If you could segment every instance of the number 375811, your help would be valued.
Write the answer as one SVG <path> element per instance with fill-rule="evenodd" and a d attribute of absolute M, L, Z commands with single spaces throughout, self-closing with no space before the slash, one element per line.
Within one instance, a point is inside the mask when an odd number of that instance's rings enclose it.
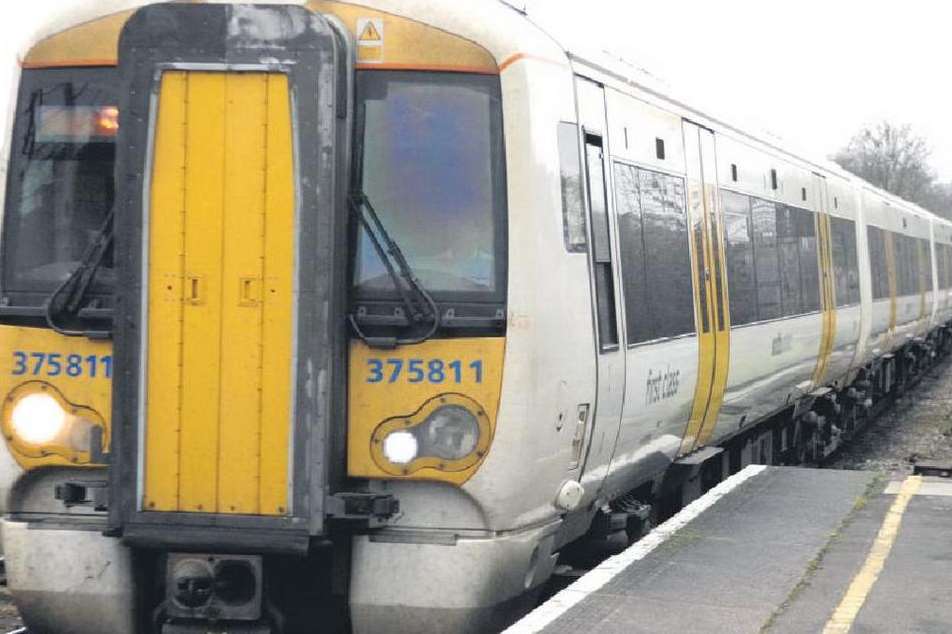
<path fill-rule="evenodd" d="M 472 382 L 481 383 L 483 379 L 483 360 L 476 360 L 466 363 L 460 360 L 424 359 L 411 359 L 389 358 L 387 359 L 368 359 L 366 383 L 395 383 L 404 381 L 408 383 L 431 383 L 435 384 Z"/>

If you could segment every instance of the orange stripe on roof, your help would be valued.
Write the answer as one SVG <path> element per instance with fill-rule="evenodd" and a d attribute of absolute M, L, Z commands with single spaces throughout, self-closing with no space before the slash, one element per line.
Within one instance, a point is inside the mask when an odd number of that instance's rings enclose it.
<path fill-rule="evenodd" d="M 512 55 L 502 62 L 499 67 L 500 73 L 514 63 L 529 56 L 525 53 L 517 53 Z"/>
<path fill-rule="evenodd" d="M 513 64 L 521 60 L 532 60 L 556 65 L 561 67 L 565 67 L 568 65 L 560 61 L 520 52 L 512 55 L 505 59 L 499 66 L 499 72 L 502 73 L 507 68 Z"/>
<path fill-rule="evenodd" d="M 27 62 L 20 59 L 20 66 L 25 69 L 36 69 L 48 68 L 71 67 L 100 66 L 117 66 L 117 59 L 64 59 L 47 62 Z"/>

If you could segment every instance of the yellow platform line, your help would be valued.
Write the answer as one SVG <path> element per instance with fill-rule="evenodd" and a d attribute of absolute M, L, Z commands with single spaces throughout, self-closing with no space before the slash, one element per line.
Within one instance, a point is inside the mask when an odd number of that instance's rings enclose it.
<path fill-rule="evenodd" d="M 823 630 L 823 634 L 846 634 L 851 628 L 857 615 L 864 604 L 871 590 L 878 579 L 897 537 L 902 518 L 910 500 L 920 488 L 922 481 L 921 476 L 909 476 L 902 484 L 896 498 L 887 513 L 863 566 L 853 579 L 837 607 Z"/>

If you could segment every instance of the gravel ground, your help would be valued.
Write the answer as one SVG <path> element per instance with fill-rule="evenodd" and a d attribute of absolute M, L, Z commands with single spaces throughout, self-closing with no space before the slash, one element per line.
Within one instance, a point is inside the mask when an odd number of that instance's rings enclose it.
<path fill-rule="evenodd" d="M 911 473 L 915 463 L 921 461 L 952 461 L 952 359 L 946 359 L 932 369 L 911 392 L 903 397 L 889 410 L 876 419 L 862 434 L 824 465 L 828 468 L 883 471 L 897 478 Z"/>

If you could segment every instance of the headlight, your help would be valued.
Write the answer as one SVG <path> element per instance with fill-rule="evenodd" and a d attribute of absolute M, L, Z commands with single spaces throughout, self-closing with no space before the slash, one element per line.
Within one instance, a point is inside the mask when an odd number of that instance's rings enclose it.
<path fill-rule="evenodd" d="M 11 414 L 11 424 L 13 432 L 20 440 L 33 445 L 42 445 L 53 441 L 62 433 L 67 422 L 67 413 L 54 397 L 44 392 L 28 394 L 16 401 Z"/>
<path fill-rule="evenodd" d="M 445 405 L 436 409 L 433 413 L 429 415 L 420 427 L 423 432 L 422 455 L 434 456 L 450 460 L 457 460 L 463 458 L 473 452 L 476 448 L 480 432 L 476 416 L 466 409 L 456 405 Z"/>
<path fill-rule="evenodd" d="M 491 433 L 487 414 L 474 400 L 459 394 L 444 394 L 430 400 L 411 416 L 394 418 L 385 421 L 375 430 L 372 441 L 372 453 L 375 461 L 383 470 L 396 475 L 407 475 L 421 468 L 430 467 L 445 471 L 456 471 L 468 468 L 483 458 L 489 446 Z"/>
<path fill-rule="evenodd" d="M 104 424 L 100 416 L 91 409 L 70 403 L 54 386 L 40 381 L 31 381 L 19 385 L 10 392 L 3 403 L 2 424 L 3 432 L 9 446 L 18 462 L 42 459 L 52 456 L 58 456 L 73 464 L 84 464 L 90 461 L 93 428 L 104 429 Z M 96 447 L 101 451 L 106 447 Z"/>
<path fill-rule="evenodd" d="M 411 432 L 399 430 L 387 435 L 383 442 L 383 452 L 387 459 L 395 464 L 405 464 L 409 463 L 417 457 L 418 453 L 419 444 L 415 436 Z"/>

